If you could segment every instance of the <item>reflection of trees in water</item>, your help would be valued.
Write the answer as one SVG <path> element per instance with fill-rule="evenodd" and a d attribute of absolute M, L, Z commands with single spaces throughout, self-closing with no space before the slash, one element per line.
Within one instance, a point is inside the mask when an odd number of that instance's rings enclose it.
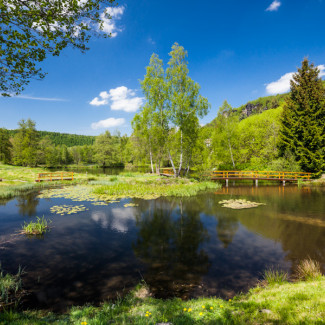
<path fill-rule="evenodd" d="M 23 195 L 16 198 L 17 202 L 16 206 L 19 208 L 19 212 L 20 214 L 26 216 L 24 215 L 32 216 L 36 214 L 36 209 L 39 203 L 39 199 L 37 197 L 37 193 L 28 193 L 30 194 Z"/>
<path fill-rule="evenodd" d="M 133 245 L 134 251 L 137 257 L 147 264 L 148 268 L 145 276 L 145 280 L 151 288 L 154 294 L 161 297 L 175 296 L 187 297 L 191 288 L 200 284 L 201 277 L 209 270 L 209 260 L 207 255 L 200 247 L 204 242 L 208 240 L 208 234 L 200 219 L 200 215 L 183 206 L 180 200 L 179 207 L 175 209 L 165 199 L 159 202 L 152 202 L 152 207 L 143 207 L 138 210 L 140 213 L 137 217 L 137 225 L 139 229 L 138 239 Z"/>
<path fill-rule="evenodd" d="M 224 248 L 227 248 L 229 244 L 233 241 L 233 237 L 234 237 L 238 229 L 238 223 L 237 218 L 230 216 L 225 216 L 223 215 L 218 217 L 217 232 L 218 238 L 223 244 Z"/>

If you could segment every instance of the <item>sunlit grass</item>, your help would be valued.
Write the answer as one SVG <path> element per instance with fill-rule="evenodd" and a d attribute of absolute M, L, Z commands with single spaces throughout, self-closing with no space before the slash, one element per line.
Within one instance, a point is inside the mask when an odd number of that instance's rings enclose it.
<path fill-rule="evenodd" d="M 23 226 L 22 227 L 22 233 L 26 234 L 27 235 L 42 235 L 46 233 L 49 229 L 49 224 L 52 222 L 49 220 L 45 219 L 44 215 L 42 218 L 37 217 L 37 219 L 36 221 L 32 221 L 28 223 L 25 222 Z"/>
<path fill-rule="evenodd" d="M 177 181 L 154 180 L 142 181 L 134 180 L 136 181 L 124 182 L 119 182 L 114 184 L 97 186 L 94 188 L 93 193 L 107 199 L 114 198 L 120 198 L 127 197 L 148 199 L 152 198 L 156 198 L 164 196 L 171 196 L 182 197 L 196 195 L 198 192 L 209 189 L 216 189 L 220 187 L 219 184 L 211 182 L 193 182 L 181 180 Z"/>
<path fill-rule="evenodd" d="M 13 325 L 32 324 L 83 324 L 92 325 L 99 324 L 138 325 L 168 323 L 175 325 L 186 325 L 203 324 L 207 325 L 218 324 L 322 324 L 325 317 L 325 280 L 323 276 L 317 280 L 309 282 L 285 283 L 277 286 L 259 287 L 253 289 L 247 294 L 225 300 L 217 298 L 199 298 L 186 301 L 176 298 L 168 300 L 155 299 L 147 295 L 143 296 L 137 294 L 139 287 L 124 298 L 111 302 L 105 302 L 99 307 L 88 305 L 81 307 L 72 307 L 64 316 L 40 311 L 10 312 L 0 314 L 0 321 Z"/>
<path fill-rule="evenodd" d="M 314 280 L 322 276 L 321 270 L 319 262 L 315 261 L 310 258 L 303 260 L 298 264 L 298 265 L 296 269 L 296 276 L 299 280 L 303 280 L 307 281 Z"/>
<path fill-rule="evenodd" d="M 274 268 L 270 268 L 266 270 L 265 269 L 263 277 L 265 284 L 271 285 L 278 284 L 282 284 L 287 282 L 288 280 L 288 274 L 285 272 Z"/>

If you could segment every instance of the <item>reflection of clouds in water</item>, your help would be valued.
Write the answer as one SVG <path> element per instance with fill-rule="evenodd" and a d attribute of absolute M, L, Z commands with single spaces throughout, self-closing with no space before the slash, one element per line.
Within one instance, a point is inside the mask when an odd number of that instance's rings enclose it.
<path fill-rule="evenodd" d="M 109 217 L 104 213 L 106 212 L 100 211 L 93 211 L 91 215 L 92 220 L 96 222 L 97 223 L 99 223 L 102 228 L 108 228 L 109 222 Z"/>
<path fill-rule="evenodd" d="M 113 208 L 106 212 L 102 211 L 93 211 L 91 216 L 92 220 L 101 225 L 101 227 L 106 229 L 110 227 L 113 231 L 114 230 L 118 232 L 126 233 L 129 227 L 128 222 L 135 220 L 135 213 L 134 208 Z"/>

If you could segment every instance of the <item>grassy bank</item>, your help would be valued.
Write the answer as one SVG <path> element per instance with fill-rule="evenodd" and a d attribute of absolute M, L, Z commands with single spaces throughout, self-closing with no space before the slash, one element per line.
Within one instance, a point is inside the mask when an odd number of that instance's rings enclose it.
<path fill-rule="evenodd" d="M 85 324 L 89 325 L 102 324 L 130 324 L 141 325 L 156 324 L 162 322 L 169 322 L 175 325 L 206 324 L 324 324 L 325 314 L 325 277 L 320 278 L 305 282 L 276 284 L 252 289 L 248 294 L 238 296 L 231 300 L 226 301 L 218 298 L 203 298 L 184 301 L 179 299 L 161 300 L 148 297 L 142 297 L 143 288 L 136 290 L 125 298 L 114 303 L 105 303 L 99 307 L 88 306 L 73 308 L 63 315 L 58 315 L 41 311 L 7 312 L 0 313 L 0 324 L 20 325 L 25 324 Z"/>
<path fill-rule="evenodd" d="M 196 195 L 200 191 L 211 189 L 219 189 L 221 185 L 213 182 L 200 182 L 193 180 L 156 177 L 153 177 L 139 178 L 123 179 L 122 177 L 116 178 L 116 181 L 106 185 L 99 185 L 95 186 L 93 193 L 105 199 L 120 198 L 126 197 L 150 199 L 165 196 L 175 196 L 180 197 Z"/>
<path fill-rule="evenodd" d="M 156 175 L 131 172 L 124 172 L 117 176 L 107 175 L 90 175 L 86 173 L 74 173 L 74 181 L 62 181 L 35 183 L 37 173 L 45 173 L 49 171 L 39 168 L 20 167 L 4 165 L 0 165 L 0 176 L 3 180 L 0 184 L 0 198 L 9 199 L 21 194 L 58 185 L 74 185 L 78 184 L 89 185 L 93 189 L 93 193 L 104 199 L 110 200 L 116 198 L 133 197 L 149 199 L 164 196 L 189 196 L 197 194 L 200 191 L 210 189 L 216 189 L 221 186 L 214 182 L 199 182 L 195 180 L 185 179 L 164 178 Z"/>

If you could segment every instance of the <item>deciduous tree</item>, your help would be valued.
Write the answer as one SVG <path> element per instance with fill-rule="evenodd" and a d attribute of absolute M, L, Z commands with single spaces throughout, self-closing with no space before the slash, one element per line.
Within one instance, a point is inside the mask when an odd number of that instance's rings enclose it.
<path fill-rule="evenodd" d="M 31 78 L 43 79 L 45 75 L 38 66 L 38 63 L 43 61 L 48 55 L 58 56 L 62 50 L 68 46 L 79 49 L 83 52 L 87 49 L 87 44 L 92 34 L 96 34 L 96 31 L 103 31 L 105 22 L 110 18 L 110 10 L 105 7 L 113 4 L 116 0 L 2 0 L 0 3 L 0 24 L 1 28 L 0 41 L 0 91 L 2 96 L 9 96 L 13 94 L 17 94 L 23 90 L 24 85 L 28 84 Z M 103 35 L 108 38 L 109 33 L 105 32 Z"/>

